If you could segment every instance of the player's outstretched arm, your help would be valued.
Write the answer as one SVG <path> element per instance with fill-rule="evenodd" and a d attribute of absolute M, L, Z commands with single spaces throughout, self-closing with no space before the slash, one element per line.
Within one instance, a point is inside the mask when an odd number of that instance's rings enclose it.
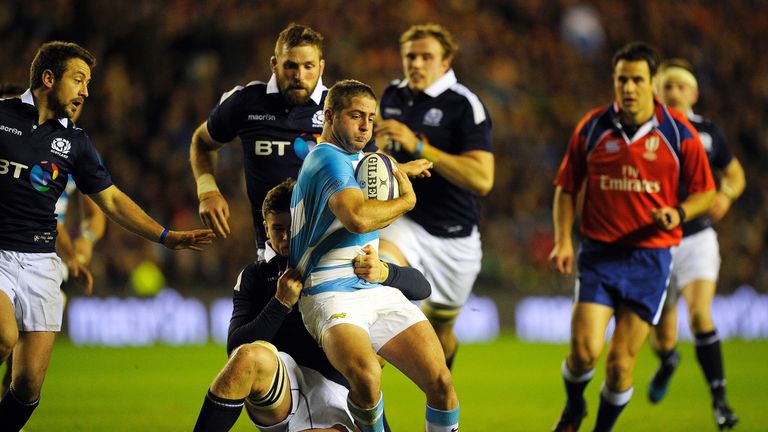
<path fill-rule="evenodd" d="M 330 197 L 329 202 L 330 209 L 346 229 L 354 233 L 367 233 L 387 226 L 400 216 L 415 207 L 416 197 L 412 185 L 406 174 L 399 169 L 392 172 L 399 184 L 400 196 L 395 199 L 384 201 L 366 199 L 359 188 L 348 188 L 337 192 Z"/>
<path fill-rule="evenodd" d="M 415 159 L 417 160 L 410 161 L 406 163 L 398 163 L 397 168 L 403 171 L 410 177 L 419 178 L 426 178 L 431 177 L 431 173 L 429 170 L 433 167 L 433 163 L 425 159 Z"/>
<path fill-rule="evenodd" d="M 175 250 L 184 249 L 200 250 L 204 247 L 211 244 L 216 235 L 209 229 L 185 231 L 172 231 L 165 229 L 147 214 L 132 200 L 115 186 L 113 185 L 100 192 L 89 195 L 99 206 L 106 215 L 126 229 L 148 240 L 164 244 L 167 248 Z"/>
<path fill-rule="evenodd" d="M 217 153 L 223 144 L 216 142 L 211 138 L 207 128 L 207 123 L 203 123 L 196 130 L 193 135 L 190 147 L 190 162 L 197 186 L 197 191 L 199 202 L 199 214 L 203 223 L 220 237 L 225 238 L 231 233 L 228 223 L 230 213 L 227 201 L 220 192 L 214 176 L 217 159 Z"/>

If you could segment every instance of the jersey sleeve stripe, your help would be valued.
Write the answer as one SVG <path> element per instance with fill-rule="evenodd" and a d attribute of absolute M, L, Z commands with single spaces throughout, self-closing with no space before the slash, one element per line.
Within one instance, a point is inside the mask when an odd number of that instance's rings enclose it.
<path fill-rule="evenodd" d="M 484 107 L 482 103 L 478 97 L 470 90 L 466 87 L 458 83 L 451 86 L 451 90 L 465 97 L 470 104 L 473 112 L 474 120 L 475 124 L 480 124 L 486 120 L 486 116 Z"/>

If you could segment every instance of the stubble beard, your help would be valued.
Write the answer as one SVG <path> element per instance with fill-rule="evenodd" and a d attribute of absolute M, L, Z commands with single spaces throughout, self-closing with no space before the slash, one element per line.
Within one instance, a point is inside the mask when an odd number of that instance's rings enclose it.
<path fill-rule="evenodd" d="M 62 103 L 59 96 L 58 88 L 54 88 L 51 92 L 48 93 L 47 100 L 47 105 L 54 114 L 54 118 L 66 118 L 71 119 L 76 112 L 70 112 L 66 109 L 71 103 Z"/>
<path fill-rule="evenodd" d="M 309 100 L 310 96 L 310 91 L 301 85 L 301 88 L 293 87 L 289 87 L 281 91 L 282 92 L 287 103 L 292 106 L 301 105 L 305 103 Z"/>

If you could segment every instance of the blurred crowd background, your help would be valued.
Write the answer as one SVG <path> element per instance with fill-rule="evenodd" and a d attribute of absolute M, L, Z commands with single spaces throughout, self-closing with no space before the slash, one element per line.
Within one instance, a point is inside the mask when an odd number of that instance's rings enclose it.
<path fill-rule="evenodd" d="M 610 57 L 615 50 L 629 41 L 644 40 L 655 46 L 664 57 L 685 57 L 694 64 L 702 95 L 695 111 L 714 120 L 725 132 L 733 152 L 746 168 L 748 188 L 718 229 L 723 259 L 720 289 L 725 294 L 746 283 L 768 293 L 768 178 L 760 174 L 768 164 L 768 43 L 768 2 L 764 0 L 699 1 L 447 0 L 371 0 L 352 3 L 338 0 L 233 1 L 229 0 L 123 1 L 5 0 L 0 5 L 0 82 L 28 84 L 28 67 L 39 44 L 52 39 L 76 41 L 96 54 L 98 60 L 80 125 L 89 133 L 117 184 L 159 221 L 175 228 L 199 227 L 195 184 L 188 161 L 188 146 L 195 127 L 204 121 L 222 93 L 239 84 L 270 78 L 269 61 L 278 32 L 292 21 L 312 26 L 325 36 L 326 86 L 346 77 L 360 79 L 380 93 L 390 80 L 403 76 L 397 38 L 410 24 L 428 22 L 444 24 L 454 35 L 461 48 L 453 64 L 460 81 L 478 94 L 492 113 L 497 178 L 493 192 L 483 200 L 484 263 L 478 289 L 491 295 L 571 294 L 572 281 L 555 274 L 546 263 L 552 240 L 551 208 L 554 177 L 572 129 L 589 108 L 612 102 Z M 142 263 L 157 263 L 169 285 L 179 289 L 209 289 L 226 296 L 241 268 L 255 258 L 253 229 L 243 181 L 241 148 L 232 144 L 220 152 L 217 180 L 230 205 L 232 236 L 203 253 L 172 253 L 110 224 L 105 239 L 98 244 L 93 265 L 98 295 L 128 293 L 132 272 Z"/>

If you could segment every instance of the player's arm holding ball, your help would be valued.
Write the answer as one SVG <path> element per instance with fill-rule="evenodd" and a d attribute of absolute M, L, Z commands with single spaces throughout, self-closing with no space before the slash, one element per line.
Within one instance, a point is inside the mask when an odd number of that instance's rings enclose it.
<path fill-rule="evenodd" d="M 411 183 L 403 169 L 392 170 L 393 176 L 397 181 L 399 186 L 399 197 L 388 201 L 370 200 L 366 198 L 360 189 L 348 188 L 340 191 L 331 196 L 328 202 L 331 210 L 348 231 L 355 233 L 367 233 L 385 227 L 390 224 L 401 215 L 413 209 L 416 203 L 416 197 Z"/>

